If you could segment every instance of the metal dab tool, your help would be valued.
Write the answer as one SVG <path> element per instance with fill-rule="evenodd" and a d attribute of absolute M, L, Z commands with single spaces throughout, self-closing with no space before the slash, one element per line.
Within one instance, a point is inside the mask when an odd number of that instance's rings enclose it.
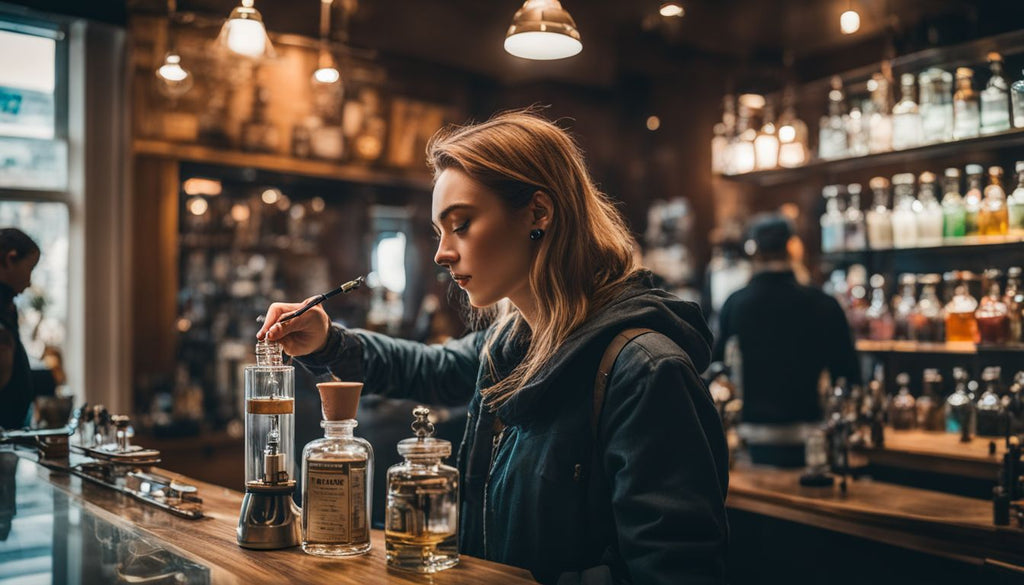
<path fill-rule="evenodd" d="M 348 282 L 332 290 L 317 296 L 309 301 L 297 310 L 279 319 L 277 323 L 283 323 L 301 315 L 310 309 L 322 303 L 332 297 L 342 293 L 348 293 L 360 287 L 366 281 L 362 275 L 353 280 Z M 257 322 L 262 323 L 266 320 L 264 315 L 260 315 L 257 319 Z"/>

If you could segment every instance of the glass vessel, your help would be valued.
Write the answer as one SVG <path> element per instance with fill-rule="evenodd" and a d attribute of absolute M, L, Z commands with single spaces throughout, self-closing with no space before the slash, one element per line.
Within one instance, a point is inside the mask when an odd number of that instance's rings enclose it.
<path fill-rule="evenodd" d="M 885 297 L 884 287 L 885 281 L 883 275 L 877 274 L 871 276 L 870 283 L 872 290 L 871 304 L 866 311 L 866 316 L 868 323 L 870 339 L 879 341 L 892 340 L 894 335 L 894 321 Z"/>
<path fill-rule="evenodd" d="M 990 134 L 1007 130 L 1011 128 L 1010 115 L 1009 85 L 1003 74 L 1003 63 L 1002 56 L 996 52 L 989 52 L 988 57 L 991 73 L 985 89 L 980 92 L 980 134 Z"/>
<path fill-rule="evenodd" d="M 849 202 L 847 208 L 844 213 L 844 246 L 846 250 L 863 250 L 867 246 L 864 214 L 861 210 L 860 203 L 860 197 L 862 189 L 860 184 L 853 183 L 847 186 L 847 192 L 849 196 Z"/>
<path fill-rule="evenodd" d="M 936 177 L 934 173 L 924 172 L 919 177 L 918 206 L 916 206 L 917 232 L 917 246 L 937 246 L 942 244 L 944 221 L 943 210 L 936 197 Z"/>
<path fill-rule="evenodd" d="M 1013 117 L 1013 123 L 1015 127 L 1024 127 L 1024 79 L 1020 79 L 1012 84 L 1010 89 Z"/>
<path fill-rule="evenodd" d="M 1001 294 L 998 279 L 989 277 L 989 292 L 981 301 L 975 315 L 980 341 L 987 344 L 1003 344 L 1009 339 L 1009 327 L 1008 310 Z"/>
<path fill-rule="evenodd" d="M 979 94 L 974 91 L 972 83 L 973 79 L 973 70 L 966 67 L 956 69 L 956 91 L 953 98 L 954 114 L 954 129 L 953 136 L 955 140 L 959 140 L 978 136 L 980 129 Z"/>
<path fill-rule="evenodd" d="M 779 167 L 792 168 L 801 166 L 807 163 L 809 157 L 808 142 L 808 130 L 806 125 L 797 115 L 795 109 L 795 89 L 791 86 L 787 86 L 783 99 L 783 111 L 778 123 L 778 135 L 780 143 L 779 154 Z"/>
<path fill-rule="evenodd" d="M 1021 281 L 1022 271 L 1021 267 L 1010 267 L 1007 272 L 1007 283 L 1003 302 L 1007 306 L 1008 329 L 1008 341 L 1016 343 L 1024 341 L 1024 291 L 1021 287 Z"/>
<path fill-rule="evenodd" d="M 898 295 L 893 300 L 894 339 L 901 340 L 906 340 L 910 339 L 910 330 L 911 316 L 917 304 L 915 300 L 916 282 L 916 275 L 907 273 L 900 276 L 899 281 L 900 286 Z"/>
<path fill-rule="evenodd" d="M 876 73 L 868 83 L 868 88 L 871 93 L 871 98 L 868 108 L 868 148 L 871 153 L 884 152 L 892 149 L 893 131 L 893 124 L 891 114 L 891 104 L 889 86 L 889 80 L 882 73 Z"/>
<path fill-rule="evenodd" d="M 831 90 L 828 95 L 829 102 L 827 115 L 821 118 L 819 133 L 819 158 L 826 159 L 840 158 L 848 155 L 848 147 L 846 129 L 844 96 L 841 77 L 833 76 L 831 82 Z"/>
<path fill-rule="evenodd" d="M 993 437 L 1002 437 L 1006 435 L 1007 412 L 1001 396 L 999 387 L 1001 375 L 1001 368 L 996 366 L 984 368 L 982 380 L 985 385 L 985 390 L 977 400 L 976 411 L 976 432 L 978 436 Z"/>
<path fill-rule="evenodd" d="M 869 153 L 868 117 L 864 115 L 860 108 L 856 106 L 852 106 L 846 120 L 847 127 L 846 128 L 848 143 L 848 156 L 863 156 Z"/>
<path fill-rule="evenodd" d="M 754 171 L 756 165 L 756 157 L 754 143 L 757 131 L 750 127 L 752 112 L 748 106 L 740 104 L 736 133 L 730 144 L 727 154 L 731 174 L 740 174 Z"/>
<path fill-rule="evenodd" d="M 1024 235 L 1024 161 L 1017 161 L 1015 165 L 1015 169 L 1017 176 L 1017 185 L 1013 192 L 1007 198 L 1008 222 L 1008 233 L 1019 236 Z"/>
<path fill-rule="evenodd" d="M 928 431 L 943 431 L 945 427 L 944 409 L 941 401 L 944 394 L 942 387 L 943 378 L 937 369 L 925 369 L 923 375 L 922 395 L 916 399 L 917 421 L 917 428 Z"/>
<path fill-rule="evenodd" d="M 923 139 L 922 122 L 918 106 L 914 98 L 914 92 L 915 76 L 910 73 L 905 73 L 900 77 L 901 87 L 901 98 L 894 106 L 892 112 L 892 146 L 894 150 L 899 150 L 914 147 L 920 145 Z"/>
<path fill-rule="evenodd" d="M 899 388 L 897 394 L 890 400 L 890 425 L 895 430 L 909 430 L 915 428 L 917 417 L 915 397 L 910 392 L 909 388 L 910 378 L 909 374 L 904 372 L 899 374 L 895 380 Z"/>
<path fill-rule="evenodd" d="M 867 276 L 866 271 L 862 265 L 856 265 L 849 267 L 848 280 L 850 295 L 848 318 L 854 336 L 859 339 L 870 339 L 870 328 L 867 316 L 868 301 L 867 296 Z"/>
<path fill-rule="evenodd" d="M 920 298 L 911 313 L 909 320 L 909 334 L 911 340 L 921 342 L 942 342 L 945 338 L 943 306 L 936 293 L 936 289 L 941 280 L 939 274 L 927 274 L 918 278 L 921 288 Z"/>
<path fill-rule="evenodd" d="M 302 451 L 302 548 L 306 553 L 322 556 L 348 556 L 362 554 L 370 550 L 370 518 L 373 470 L 373 454 L 371 445 L 363 439 L 354 436 L 353 431 L 358 424 L 354 417 L 362 384 L 350 383 L 327 383 L 318 385 L 324 405 L 325 420 L 321 421 L 325 437 L 309 442 Z M 334 402 L 347 402 L 352 405 L 342 414 L 332 407 Z M 354 394 L 354 399 L 339 394 Z"/>
<path fill-rule="evenodd" d="M 922 122 L 922 135 L 924 143 L 946 142 L 953 139 L 953 125 L 954 120 L 952 99 L 953 89 L 953 77 L 949 72 L 936 68 L 930 68 L 921 72 L 918 76 L 920 111 Z"/>
<path fill-rule="evenodd" d="M 833 252 L 842 250 L 845 240 L 845 217 L 839 209 L 838 186 L 834 185 L 828 185 L 823 188 L 822 194 L 826 201 L 826 213 L 822 215 L 820 222 L 822 231 L 821 242 L 822 252 Z"/>
<path fill-rule="evenodd" d="M 387 475 L 387 505 L 385 530 L 387 563 L 389 567 L 421 573 L 434 573 L 458 565 L 459 483 L 458 469 L 442 464 L 442 459 L 452 454 L 449 441 L 433 438 L 434 428 L 428 419 L 429 410 L 418 406 L 414 411 L 415 420 L 413 427 L 416 437 L 399 441 L 398 451 L 406 460 L 389 468 Z"/>
<path fill-rule="evenodd" d="M 941 204 L 943 213 L 943 238 L 959 238 L 965 236 L 966 208 L 960 192 L 960 171 L 955 168 L 947 168 L 944 173 L 944 193 Z"/>
<path fill-rule="evenodd" d="M 893 233 L 893 247 L 898 248 L 906 248 L 918 246 L 917 221 L 916 214 L 914 210 L 915 199 L 914 194 L 914 175 L 910 173 L 902 173 L 893 176 L 892 181 L 895 201 L 892 215 Z"/>
<path fill-rule="evenodd" d="M 968 287 L 961 276 L 956 283 L 954 295 L 945 308 L 946 322 L 946 340 L 953 342 L 977 342 L 979 338 L 978 329 L 975 313 L 978 307 L 977 301 L 969 294 Z"/>
<path fill-rule="evenodd" d="M 723 110 L 722 121 L 714 126 L 714 136 L 712 140 L 712 171 L 717 174 L 725 174 L 730 172 L 730 162 L 728 158 L 729 146 L 735 131 L 736 123 L 735 100 L 734 95 L 726 95 L 723 99 Z"/>
<path fill-rule="evenodd" d="M 1003 169 L 998 166 L 991 166 L 989 170 L 989 185 L 985 186 L 983 199 L 978 216 L 978 230 L 981 235 L 1007 235 L 1009 222 L 1005 191 L 1002 186 Z"/>
<path fill-rule="evenodd" d="M 982 177 L 984 169 L 981 165 L 975 164 L 971 164 L 966 166 L 965 170 L 967 179 L 967 190 L 964 196 L 965 218 L 965 236 L 973 236 L 979 234 L 979 217 L 982 201 Z"/>
<path fill-rule="evenodd" d="M 754 141 L 756 164 L 758 170 L 775 169 L 778 165 L 778 159 L 780 146 L 774 121 L 774 111 L 772 107 L 771 102 L 767 102 L 764 109 L 763 120 L 763 124 Z"/>
<path fill-rule="evenodd" d="M 969 440 L 975 433 L 976 414 L 973 399 L 968 392 L 968 376 L 965 368 L 955 367 L 953 371 L 953 377 L 955 384 L 955 390 L 945 401 L 945 419 L 947 432 L 961 434 L 962 440 Z"/>
<path fill-rule="evenodd" d="M 889 203 L 889 180 L 884 177 L 874 177 L 868 182 L 873 194 L 873 200 L 872 205 L 866 215 L 868 242 L 872 249 L 886 249 L 892 247 L 892 220 L 891 213 L 888 207 Z"/>

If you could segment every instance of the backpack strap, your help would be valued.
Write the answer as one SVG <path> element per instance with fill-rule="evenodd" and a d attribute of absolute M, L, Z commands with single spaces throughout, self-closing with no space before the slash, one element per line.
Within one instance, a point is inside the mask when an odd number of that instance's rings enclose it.
<path fill-rule="evenodd" d="M 602 411 L 610 373 L 619 354 L 628 343 L 639 336 L 648 333 L 654 333 L 654 330 L 647 328 L 631 328 L 623 331 L 614 337 L 604 353 L 599 365 L 597 375 L 595 380 L 593 406 L 591 420 L 592 434 L 595 441 L 597 440 L 599 419 Z"/>

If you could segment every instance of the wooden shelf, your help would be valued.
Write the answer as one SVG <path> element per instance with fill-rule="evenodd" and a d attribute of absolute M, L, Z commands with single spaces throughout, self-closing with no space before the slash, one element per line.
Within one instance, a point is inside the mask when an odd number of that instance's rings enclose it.
<path fill-rule="evenodd" d="M 973 355 L 981 353 L 1024 353 L 1024 344 L 982 345 L 966 342 L 951 342 L 939 343 L 904 341 L 880 341 L 859 339 L 855 342 L 857 351 L 868 353 L 889 353 L 908 354 L 912 353 L 929 354 L 950 354 Z"/>
<path fill-rule="evenodd" d="M 428 191 L 432 189 L 432 180 L 428 173 L 397 169 L 381 169 L 356 165 L 350 165 L 314 160 L 301 159 L 283 155 L 223 150 L 201 145 L 176 143 L 157 140 L 136 139 L 133 143 L 134 154 L 139 155 L 201 163 L 253 169 L 300 176 L 379 186 L 415 188 Z"/>
<path fill-rule="evenodd" d="M 960 435 L 953 433 L 915 430 L 901 431 L 885 428 L 885 446 L 879 449 L 867 449 L 862 452 L 872 464 L 995 481 L 1001 468 L 1002 457 L 1006 450 L 1003 438 L 974 437 L 967 443 L 960 442 Z M 995 447 L 995 454 L 989 454 L 993 442 Z"/>
<path fill-rule="evenodd" d="M 804 166 L 796 168 L 767 170 L 731 175 L 719 175 L 724 179 L 755 184 L 761 186 L 772 186 L 800 181 L 812 177 L 873 168 L 885 165 L 914 163 L 923 159 L 936 158 L 951 155 L 966 155 L 989 151 L 1014 148 L 1024 145 L 1024 128 L 1016 128 L 1004 132 L 967 139 L 921 146 L 902 150 L 871 154 L 863 156 L 824 160 L 815 160 Z"/>
<path fill-rule="evenodd" d="M 909 254 L 932 253 L 943 253 L 967 249 L 998 249 L 1002 247 L 1013 249 L 1024 243 L 1024 235 L 1015 234 L 1004 236 L 970 236 L 952 239 L 944 239 L 940 245 L 900 248 L 869 248 L 858 250 L 828 252 L 822 253 L 822 259 L 829 262 L 845 262 L 861 260 L 868 256 L 873 255 Z"/>

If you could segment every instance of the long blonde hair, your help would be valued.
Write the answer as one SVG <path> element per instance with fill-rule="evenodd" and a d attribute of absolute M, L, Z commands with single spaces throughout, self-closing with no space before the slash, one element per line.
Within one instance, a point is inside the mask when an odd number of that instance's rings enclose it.
<path fill-rule="evenodd" d="M 524 360 L 503 379 L 497 381 L 491 346 L 503 330 L 522 331 L 526 326 L 520 313 L 505 299 L 494 308 L 496 321 L 483 349 L 495 384 L 481 391 L 490 407 L 504 403 L 541 370 L 567 337 L 593 314 L 616 296 L 637 266 L 632 251 L 633 240 L 625 222 L 611 200 L 597 189 L 589 174 L 581 150 L 570 135 L 532 109 L 504 112 L 480 124 L 444 128 L 432 137 L 427 147 L 427 159 L 436 179 L 444 170 L 453 168 L 463 172 L 499 196 L 511 210 L 524 208 L 538 190 L 550 196 L 553 208 L 548 228 L 540 242 L 528 279 L 538 307 L 538 316 Z"/>

